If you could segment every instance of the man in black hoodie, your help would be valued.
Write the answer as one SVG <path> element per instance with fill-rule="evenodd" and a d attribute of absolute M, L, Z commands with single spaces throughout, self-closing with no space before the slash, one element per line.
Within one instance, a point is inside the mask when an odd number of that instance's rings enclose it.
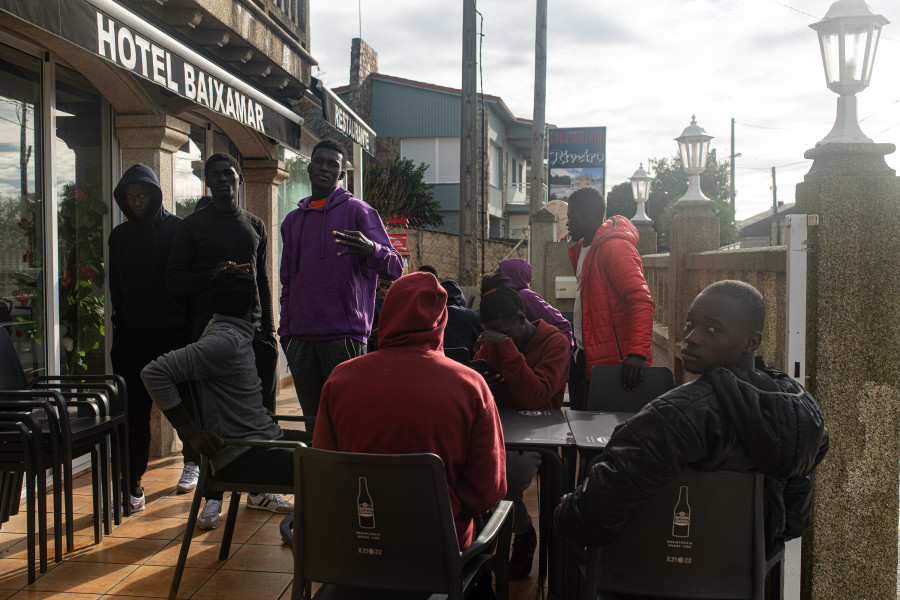
<path fill-rule="evenodd" d="M 151 399 L 140 377 L 141 370 L 160 355 L 182 347 L 188 342 L 188 321 L 186 299 L 169 292 L 165 286 L 164 275 L 172 244 L 181 219 L 165 210 L 162 204 L 162 193 L 157 175 L 147 165 L 135 164 L 125 172 L 114 191 L 114 197 L 127 221 L 114 228 L 109 237 L 109 282 L 112 307 L 113 341 L 111 359 L 114 372 L 125 377 L 128 393 L 128 411 L 131 511 L 144 510 L 145 502 L 141 481 L 149 460 Z M 185 461 L 196 460 L 188 449 Z"/>
<path fill-rule="evenodd" d="M 754 287 L 739 281 L 720 281 L 708 287 L 696 297 L 688 312 L 682 343 L 682 359 L 685 370 L 702 376 L 659 397 L 614 431 L 599 462 L 590 471 L 582 485 L 563 498 L 555 513 L 560 532 L 583 546 L 601 546 L 615 539 L 631 514 L 683 470 L 752 472 L 765 474 L 766 550 L 798 536 L 809 526 L 815 468 L 828 450 L 828 433 L 816 402 L 800 384 L 774 368 L 754 364 L 765 316 L 765 301 Z"/>
<path fill-rule="evenodd" d="M 477 313 L 467 307 L 465 297 L 461 288 L 457 282 L 449 279 L 439 284 L 447 293 L 448 323 L 444 332 L 443 348 L 466 348 L 471 356 L 474 352 L 474 345 L 483 330 L 482 325 Z"/>

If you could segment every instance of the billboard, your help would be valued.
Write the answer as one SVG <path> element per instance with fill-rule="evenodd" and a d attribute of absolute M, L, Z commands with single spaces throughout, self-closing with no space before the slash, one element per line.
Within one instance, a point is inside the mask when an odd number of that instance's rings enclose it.
<path fill-rule="evenodd" d="M 548 155 L 549 177 L 549 200 L 566 200 L 576 190 L 587 187 L 594 187 L 605 197 L 605 171 L 606 127 L 553 128 L 549 132 L 549 151 Z"/>

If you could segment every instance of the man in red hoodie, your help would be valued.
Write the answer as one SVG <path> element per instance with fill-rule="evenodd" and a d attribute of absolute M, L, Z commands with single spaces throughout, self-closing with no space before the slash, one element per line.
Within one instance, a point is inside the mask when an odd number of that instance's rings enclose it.
<path fill-rule="evenodd" d="M 559 409 L 562 404 L 568 372 L 570 349 L 568 338 L 558 329 L 542 320 L 531 322 L 525 317 L 525 306 L 519 293 L 509 285 L 510 280 L 501 274 L 493 274 L 482 280 L 480 312 L 485 331 L 476 342 L 477 358 L 485 360 L 499 374 L 485 374 L 498 407 L 528 410 Z M 507 487 L 507 499 L 514 503 L 513 531 L 515 537 L 509 564 L 509 579 L 526 578 L 531 570 L 537 539 L 531 518 L 523 501 L 523 493 L 530 485 L 540 465 L 540 453 L 512 451 L 506 453 Z"/>
<path fill-rule="evenodd" d="M 568 250 L 578 280 L 573 325 L 576 347 L 572 357 L 569 380 L 570 403 L 573 409 L 583 409 L 586 404 L 591 367 L 598 364 L 623 365 L 623 388 L 634 389 L 642 383 L 644 367 L 652 362 L 651 341 L 655 305 L 643 275 L 642 264 L 636 245 L 639 237 L 636 227 L 623 217 L 617 215 L 605 220 L 606 205 L 602 195 L 594 188 L 582 188 L 568 198 L 568 227 L 571 238 L 577 242 Z"/>
<path fill-rule="evenodd" d="M 387 292 L 379 318 L 378 351 L 349 360 L 335 367 L 323 388 L 312 445 L 321 449 L 360 453 L 435 453 L 443 459 L 460 548 L 467 548 L 475 538 L 474 517 L 485 512 L 503 498 L 506 492 L 504 444 L 500 420 L 488 386 L 476 372 L 444 356 L 442 346 L 443 332 L 447 322 L 446 293 L 432 274 L 421 272 L 405 276 L 396 281 Z"/>

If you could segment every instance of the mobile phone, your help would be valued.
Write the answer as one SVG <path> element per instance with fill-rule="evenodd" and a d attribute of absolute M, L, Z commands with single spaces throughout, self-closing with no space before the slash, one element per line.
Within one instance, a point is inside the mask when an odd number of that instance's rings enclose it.
<path fill-rule="evenodd" d="M 485 360 L 481 359 L 476 359 L 469 362 L 469 366 L 481 374 L 487 379 L 496 375 L 501 375 L 499 371 Z"/>
<path fill-rule="evenodd" d="M 231 266 L 230 268 L 243 270 L 249 272 L 250 268 L 250 264 L 249 263 L 245 263 L 243 264 L 239 264 Z"/>

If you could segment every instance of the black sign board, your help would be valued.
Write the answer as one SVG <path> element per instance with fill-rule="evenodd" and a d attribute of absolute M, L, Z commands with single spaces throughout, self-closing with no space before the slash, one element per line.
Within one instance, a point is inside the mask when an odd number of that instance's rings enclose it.
<path fill-rule="evenodd" d="M 116 3 L 108 0 L 97 0 L 96 4 L 108 7 L 109 12 L 102 10 L 86 0 L 0 0 L 0 9 L 70 42 L 171 92 L 239 122 L 296 149 L 300 148 L 300 117 L 270 97 L 246 84 Z"/>
<path fill-rule="evenodd" d="M 354 113 L 329 89 L 318 79 L 311 77 L 312 89 L 316 96 L 321 102 L 325 120 L 338 131 L 359 145 L 371 155 L 375 155 L 375 131 Z"/>
<path fill-rule="evenodd" d="M 574 191 L 586 187 L 593 187 L 605 196 L 605 175 L 606 127 L 583 127 L 581 128 L 562 128 L 549 130 L 549 143 L 548 164 L 550 172 L 550 200 L 566 200 Z"/>

